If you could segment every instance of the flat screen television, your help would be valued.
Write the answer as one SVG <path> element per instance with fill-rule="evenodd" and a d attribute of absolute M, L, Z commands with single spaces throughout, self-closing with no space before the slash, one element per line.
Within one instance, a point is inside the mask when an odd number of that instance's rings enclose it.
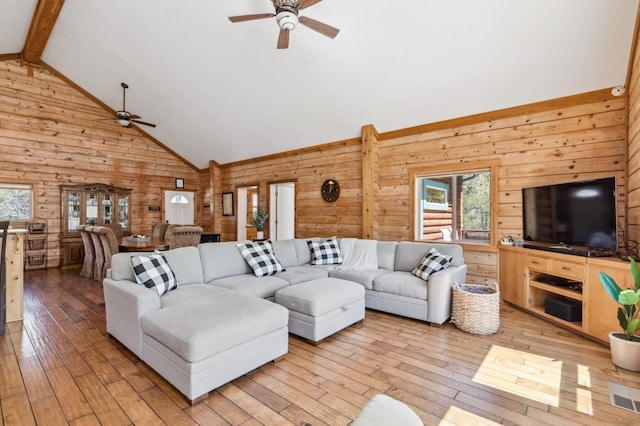
<path fill-rule="evenodd" d="M 523 200 L 523 234 L 525 241 L 614 250 L 617 249 L 616 226 L 617 222 L 616 207 L 616 185 L 614 177 L 527 188 L 523 188 L 522 192 Z"/>

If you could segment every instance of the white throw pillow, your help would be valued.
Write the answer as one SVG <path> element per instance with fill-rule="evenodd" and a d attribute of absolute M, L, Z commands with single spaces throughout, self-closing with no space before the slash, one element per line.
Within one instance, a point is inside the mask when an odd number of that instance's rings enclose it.
<path fill-rule="evenodd" d="M 257 277 L 272 275 L 281 272 L 285 270 L 274 254 L 272 246 L 270 241 L 262 241 L 264 242 L 242 243 L 238 243 L 237 246 L 240 252 L 254 272 Z"/>
<path fill-rule="evenodd" d="M 433 247 L 423 258 L 420 263 L 412 272 L 412 274 L 426 281 L 430 275 L 440 270 L 447 268 L 451 263 L 454 257 L 441 254 Z"/>
<path fill-rule="evenodd" d="M 320 265 L 341 264 L 343 260 L 338 242 L 335 236 L 323 242 L 308 240 L 307 243 L 310 251 L 311 257 L 310 263 L 314 265 Z"/>
<path fill-rule="evenodd" d="M 175 275 L 168 264 L 164 255 L 160 253 L 155 253 L 148 256 L 132 256 L 131 260 L 135 276 L 137 283 L 155 291 L 161 296 L 169 291 L 177 288 L 178 286 Z"/>

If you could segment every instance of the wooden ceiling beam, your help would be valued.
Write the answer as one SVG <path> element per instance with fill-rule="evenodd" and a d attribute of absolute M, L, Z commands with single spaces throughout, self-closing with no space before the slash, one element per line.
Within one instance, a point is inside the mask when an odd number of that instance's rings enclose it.
<path fill-rule="evenodd" d="M 64 0 L 39 0 L 34 13 L 22 53 L 22 59 L 26 62 L 36 64 L 40 63 L 42 55 L 52 31 L 58 18 L 60 12 L 64 4 Z"/>

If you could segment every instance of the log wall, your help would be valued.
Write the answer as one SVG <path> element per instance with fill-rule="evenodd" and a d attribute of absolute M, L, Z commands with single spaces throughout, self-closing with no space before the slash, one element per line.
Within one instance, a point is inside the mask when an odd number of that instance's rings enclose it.
<path fill-rule="evenodd" d="M 606 90 L 593 93 L 407 129 L 379 134 L 368 125 L 363 128 L 364 147 L 358 140 L 335 143 L 234 164 L 222 165 L 221 191 L 235 191 L 236 187 L 258 185 L 261 203 L 268 204 L 268 182 L 296 180 L 296 237 L 315 236 L 369 237 L 384 240 L 412 240 L 411 227 L 410 170 L 431 166 L 481 160 L 499 160 L 498 191 L 498 239 L 508 235 L 516 238 L 522 236 L 522 210 L 521 189 L 525 187 L 615 175 L 619 188 L 619 220 L 624 227 L 625 220 L 627 120 L 626 99 L 614 97 Z M 497 252 L 496 247 L 465 245 L 465 259 L 469 267 L 469 282 L 485 283 L 497 280 Z M 337 203 L 325 203 L 320 196 L 320 185 L 327 178 L 337 179 L 343 189 Z M 235 240 L 235 218 L 221 217 L 223 240 Z M 362 192 L 371 193 L 372 199 L 362 200 Z M 363 217 L 367 217 L 367 225 L 363 228 Z"/>
<path fill-rule="evenodd" d="M 379 239 L 398 240 L 411 239 L 410 170 L 426 168 L 430 165 L 456 164 L 480 160 L 499 160 L 498 192 L 498 239 L 509 235 L 516 239 L 522 237 L 522 205 L 521 188 L 526 187 L 609 176 L 616 176 L 618 186 L 618 211 L 620 224 L 625 223 L 627 109 L 625 98 L 615 98 L 607 90 L 589 94 L 501 111 L 463 119 L 394 132 L 380 134 L 377 159 L 378 185 L 377 194 L 378 214 L 376 219 Z M 464 258 L 469 266 L 469 281 L 479 283 L 490 282 L 497 278 L 495 247 L 466 245 Z"/>
<path fill-rule="evenodd" d="M 114 122 L 98 120 L 109 115 L 104 108 L 46 69 L 38 67 L 22 65 L 18 60 L 0 61 L 0 181 L 16 182 L 27 181 L 37 183 L 36 216 L 49 219 L 49 266 L 58 266 L 60 257 L 59 241 L 61 205 L 59 184 L 102 183 L 131 189 L 132 232 L 150 234 L 154 224 L 163 221 L 162 211 L 149 211 L 148 206 L 163 206 L 163 189 L 175 189 L 174 177 L 184 177 L 186 189 L 199 192 L 201 185 L 198 172 L 150 139 L 143 136 L 134 128 L 123 128 Z M 196 208 L 196 222 L 200 222 L 201 209 Z"/>
<path fill-rule="evenodd" d="M 640 49 L 636 48 L 635 54 L 632 59 L 631 74 L 628 90 L 629 108 L 629 124 L 628 137 L 629 143 L 628 154 L 629 158 L 628 169 L 628 229 L 629 239 L 636 242 L 640 242 Z"/>

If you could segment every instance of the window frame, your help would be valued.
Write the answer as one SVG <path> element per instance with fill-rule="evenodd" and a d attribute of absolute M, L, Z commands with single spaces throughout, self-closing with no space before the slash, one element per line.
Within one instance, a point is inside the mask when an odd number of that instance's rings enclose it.
<path fill-rule="evenodd" d="M 21 180 L 7 179 L 2 179 L 0 182 L 0 188 L 6 188 L 11 186 L 16 187 L 25 187 L 26 190 L 30 186 L 31 194 L 31 204 L 30 217 L 26 219 L 7 219 L 12 223 L 25 223 L 39 216 L 35 213 L 38 211 L 37 196 L 37 182 Z M 4 220 L 1 217 L 0 220 Z"/>
<path fill-rule="evenodd" d="M 419 196 L 423 189 L 418 187 L 418 179 L 442 176 L 446 176 L 484 172 L 490 172 L 490 235 L 489 241 L 485 240 L 480 241 L 474 240 L 452 239 L 451 241 L 437 240 L 436 243 L 447 243 L 478 246 L 483 247 L 489 246 L 496 247 L 498 240 L 498 200 L 499 160 L 482 160 L 458 163 L 443 164 L 412 169 L 410 171 L 410 232 L 414 241 L 425 242 L 425 240 L 416 238 L 419 227 L 419 221 L 418 212 L 421 211 L 421 201 Z"/>

